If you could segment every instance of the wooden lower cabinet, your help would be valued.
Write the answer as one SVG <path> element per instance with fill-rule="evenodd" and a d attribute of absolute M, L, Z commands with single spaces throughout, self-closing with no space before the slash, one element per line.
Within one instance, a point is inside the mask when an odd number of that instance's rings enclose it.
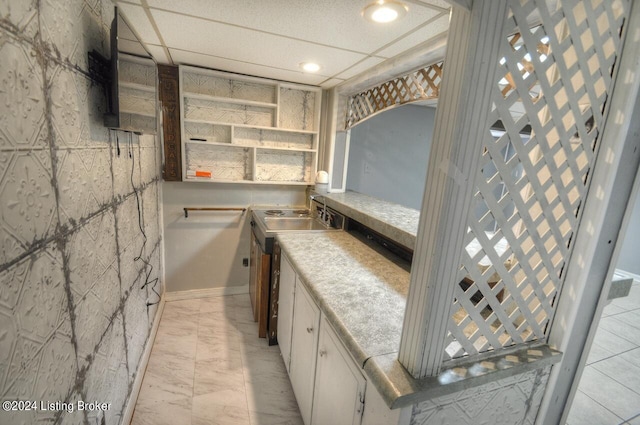
<path fill-rule="evenodd" d="M 253 310 L 254 320 L 258 322 L 258 334 L 260 338 L 265 338 L 267 335 L 268 311 L 269 307 L 269 286 L 271 267 L 271 255 L 265 253 L 252 231 L 251 236 L 250 271 L 249 291 Z"/>
<path fill-rule="evenodd" d="M 320 329 L 317 358 L 312 418 L 311 425 L 323 425 L 327 424 L 340 425 L 359 425 L 362 420 L 365 399 L 366 381 L 355 363 L 350 356 L 325 318 L 323 317 Z"/>

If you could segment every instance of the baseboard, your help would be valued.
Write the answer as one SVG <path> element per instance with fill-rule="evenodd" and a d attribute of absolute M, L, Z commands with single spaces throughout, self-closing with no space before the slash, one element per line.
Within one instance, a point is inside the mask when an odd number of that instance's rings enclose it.
<path fill-rule="evenodd" d="M 132 419 L 137 401 L 152 349 L 155 340 L 163 310 L 164 308 L 165 298 L 164 293 L 158 305 L 158 309 L 155 316 L 153 325 L 144 349 L 133 384 L 132 388 L 123 416 L 121 423 L 123 425 L 129 425 Z"/>
<path fill-rule="evenodd" d="M 165 299 L 167 302 L 172 301 L 185 300 L 199 298 L 217 297 L 221 296 L 232 295 L 245 294 L 249 292 L 249 284 L 245 285 L 215 288 L 170 292 L 165 293 Z"/>
<path fill-rule="evenodd" d="M 625 270 L 620 269 L 616 269 L 615 272 L 619 274 L 623 275 L 634 280 L 634 283 L 640 283 L 640 275 L 625 271 Z"/>

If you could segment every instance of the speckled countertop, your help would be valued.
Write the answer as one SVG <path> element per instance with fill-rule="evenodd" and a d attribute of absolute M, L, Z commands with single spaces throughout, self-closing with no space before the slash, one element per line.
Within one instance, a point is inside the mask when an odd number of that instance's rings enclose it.
<path fill-rule="evenodd" d="M 394 241 L 412 250 L 414 250 L 420 214 L 420 211 L 353 191 L 348 191 L 344 193 L 333 193 L 324 195 L 328 206 L 348 216 Z"/>
<path fill-rule="evenodd" d="M 560 360 L 561 353 L 545 346 L 527 347 L 525 351 L 516 353 L 509 351 L 491 360 L 484 358 L 465 365 L 461 364 L 442 371 L 438 376 L 416 380 L 401 366 L 397 359 L 409 285 L 410 265 L 386 251 L 384 256 L 377 245 L 348 232 L 278 233 L 277 238 L 283 252 L 291 262 L 299 278 L 349 351 L 390 408 L 405 407 L 427 399 L 452 393 L 526 371 L 548 366 Z"/>
<path fill-rule="evenodd" d="M 375 246 L 344 232 L 322 232 L 315 233 L 279 234 L 277 238 L 283 251 L 292 263 L 299 277 L 357 362 L 363 367 L 366 360 L 373 356 L 396 353 L 399 347 L 409 281 L 409 266 L 399 261 L 395 262 L 379 253 Z"/>

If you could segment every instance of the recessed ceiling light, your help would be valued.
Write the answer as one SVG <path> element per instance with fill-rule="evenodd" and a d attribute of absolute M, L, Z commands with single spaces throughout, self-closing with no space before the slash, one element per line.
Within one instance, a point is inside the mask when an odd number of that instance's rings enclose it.
<path fill-rule="evenodd" d="M 367 20 L 378 23 L 386 23 L 394 21 L 404 16 L 408 12 L 408 7 L 402 3 L 394 0 L 378 0 L 366 6 L 362 11 L 362 16 Z"/>
<path fill-rule="evenodd" d="M 300 67 L 306 72 L 314 73 L 315 72 L 319 71 L 321 67 L 318 64 L 310 62 L 304 62 L 299 64 Z"/>

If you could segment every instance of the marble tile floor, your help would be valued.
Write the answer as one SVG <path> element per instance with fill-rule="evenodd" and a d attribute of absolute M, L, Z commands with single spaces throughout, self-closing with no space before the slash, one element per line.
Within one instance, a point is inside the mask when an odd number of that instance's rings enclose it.
<path fill-rule="evenodd" d="M 614 300 L 604 309 L 592 347 L 566 425 L 610 425 L 627 424 L 640 425 L 640 283 L 634 281 L 629 296 Z"/>
<path fill-rule="evenodd" d="M 278 346 L 268 346 L 266 340 L 257 338 L 257 324 L 253 321 L 250 300 L 248 294 L 166 302 L 132 420 L 131 425 L 302 425 L 302 421 Z"/>

